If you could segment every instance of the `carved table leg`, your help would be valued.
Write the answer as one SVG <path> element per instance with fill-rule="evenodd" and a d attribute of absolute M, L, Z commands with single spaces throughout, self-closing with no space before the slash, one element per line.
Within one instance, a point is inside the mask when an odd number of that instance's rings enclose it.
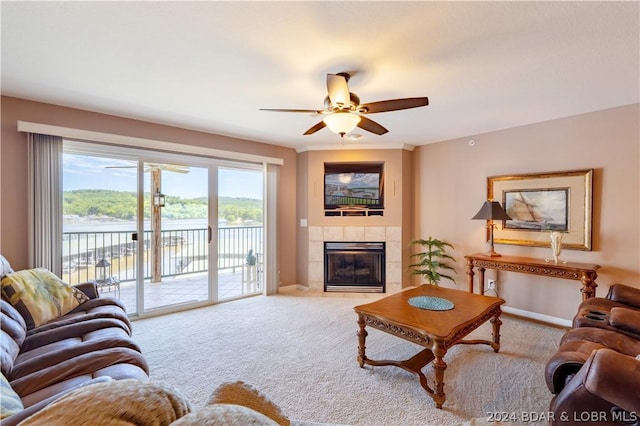
<path fill-rule="evenodd" d="M 501 310 L 499 310 L 490 321 L 492 325 L 492 330 L 493 342 L 491 346 L 497 354 L 499 352 L 500 346 L 500 329 L 502 322 L 500 319 Z"/>
<path fill-rule="evenodd" d="M 597 285 L 595 281 L 597 274 L 595 273 L 590 274 L 586 272 L 581 273 L 581 281 L 583 288 L 581 289 L 583 301 L 589 298 L 592 298 L 596 296 L 596 289 Z"/>
<path fill-rule="evenodd" d="M 485 274 L 486 268 L 482 267 L 478 267 L 479 275 L 479 293 L 480 295 L 484 295 L 485 291 L 485 286 L 484 288 L 485 282 Z"/>
<path fill-rule="evenodd" d="M 471 293 L 475 292 L 474 291 L 474 284 L 473 279 L 474 275 L 473 268 L 474 267 L 473 263 L 473 259 L 467 259 L 467 271 L 466 273 L 468 277 L 467 279 L 468 283 L 468 291 Z"/>
<path fill-rule="evenodd" d="M 361 368 L 363 368 L 366 359 L 365 350 L 365 341 L 368 333 L 365 329 L 365 322 L 364 318 L 362 314 L 358 314 L 358 321 L 359 329 L 357 333 L 358 339 L 358 353 L 357 360 Z"/>
<path fill-rule="evenodd" d="M 442 408 L 442 406 L 446 399 L 446 395 L 444 391 L 444 372 L 447 366 L 443 359 L 446 352 L 442 341 L 436 341 L 433 353 L 435 357 L 433 364 L 435 372 L 435 388 L 433 398 L 438 409 Z"/>

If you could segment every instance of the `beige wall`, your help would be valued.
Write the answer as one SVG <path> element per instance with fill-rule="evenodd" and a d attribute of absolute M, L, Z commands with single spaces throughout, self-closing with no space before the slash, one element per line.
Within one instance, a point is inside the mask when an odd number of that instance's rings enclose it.
<path fill-rule="evenodd" d="M 309 208 L 307 198 L 309 183 L 308 185 L 309 151 L 298 154 L 297 173 L 297 192 L 296 196 L 297 216 L 297 246 L 298 250 L 295 254 L 295 262 L 297 266 L 297 275 L 298 279 L 297 283 L 307 285 L 309 269 L 308 267 L 309 251 L 309 231 L 308 216 Z M 306 226 L 302 226 L 301 221 L 307 220 Z"/>
<path fill-rule="evenodd" d="M 351 150 L 329 151 L 310 151 L 306 153 L 307 189 L 306 197 L 307 201 L 307 213 L 310 226 L 386 226 L 402 224 L 403 150 L 396 149 L 394 150 Z M 356 217 L 324 217 L 324 162 L 384 162 L 384 216 Z"/>
<path fill-rule="evenodd" d="M 296 267 L 290 260 L 290 254 L 296 250 L 296 213 L 294 208 L 296 188 L 296 152 L 292 149 L 145 122 L 7 97 L 1 97 L 1 104 L 0 189 L 0 252 L 8 258 L 14 267 L 20 269 L 28 267 L 27 216 L 27 151 L 26 134 L 17 132 L 17 120 L 149 139 L 280 158 L 285 160 L 281 169 L 278 193 L 278 248 L 280 260 L 280 285 L 288 285 L 296 283 Z"/>
<path fill-rule="evenodd" d="M 403 281 L 403 287 L 414 285 L 418 282 L 418 276 L 414 275 L 410 275 L 410 270 L 408 266 L 412 263 L 411 254 L 415 252 L 415 247 L 409 243 L 415 239 L 415 221 L 414 223 L 416 205 L 414 194 L 415 182 L 414 175 L 415 177 L 414 151 L 403 150 L 402 154 L 403 160 L 403 167 L 402 171 L 403 177 L 403 186 L 402 190 L 403 194 L 402 231 L 402 237 Z"/>
<path fill-rule="evenodd" d="M 604 296 L 612 282 L 621 282 L 640 288 L 640 154 L 639 105 L 635 104 L 571 117 L 422 146 L 415 150 L 416 206 L 416 237 L 432 236 L 454 243 L 457 262 L 457 288 L 466 289 L 464 255 L 487 250 L 484 223 L 471 219 L 486 198 L 486 180 L 488 176 L 594 168 L 593 225 L 593 251 L 564 250 L 561 256 L 564 260 L 600 264 L 597 295 Z M 580 282 L 501 272 L 498 278 L 499 293 L 510 307 L 553 317 L 571 319 L 581 298 Z M 496 244 L 496 251 L 503 254 L 541 258 L 550 257 L 549 249 Z M 469 146 L 469 139 L 476 140 L 475 146 Z"/>

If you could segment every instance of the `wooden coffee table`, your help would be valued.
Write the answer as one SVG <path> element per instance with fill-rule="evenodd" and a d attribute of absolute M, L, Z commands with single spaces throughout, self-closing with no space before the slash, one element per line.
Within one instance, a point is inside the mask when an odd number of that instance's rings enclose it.
<path fill-rule="evenodd" d="M 447 365 L 443 359 L 448 349 L 457 344 L 486 344 L 491 346 L 497 353 L 500 347 L 501 305 L 505 302 L 502 298 L 484 296 L 457 290 L 428 285 L 424 285 L 417 288 L 404 291 L 381 299 L 372 303 L 356 306 L 354 309 L 358 316 L 358 329 L 359 346 L 357 359 L 361 368 L 366 364 L 374 366 L 383 366 L 390 365 L 402 368 L 417 375 L 422 386 L 434 400 L 437 408 L 441 408 L 446 398 L 443 377 Z M 365 354 L 366 326 L 371 327 L 418 344 L 427 348 L 410 358 L 402 361 L 368 359 Z M 419 296 L 429 296 L 445 299 L 455 304 L 452 310 L 428 310 L 409 305 L 409 299 Z M 491 340 L 461 340 L 489 319 L 493 327 Z M 427 379 L 422 370 L 431 360 L 435 371 L 435 390 L 428 386 Z"/>

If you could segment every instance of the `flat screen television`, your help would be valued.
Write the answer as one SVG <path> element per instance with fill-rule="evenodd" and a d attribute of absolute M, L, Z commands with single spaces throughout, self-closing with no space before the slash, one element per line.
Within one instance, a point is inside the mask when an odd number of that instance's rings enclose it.
<path fill-rule="evenodd" d="M 354 207 L 358 208 L 379 209 L 384 209 L 384 163 L 325 163 L 324 184 L 324 210 Z"/>

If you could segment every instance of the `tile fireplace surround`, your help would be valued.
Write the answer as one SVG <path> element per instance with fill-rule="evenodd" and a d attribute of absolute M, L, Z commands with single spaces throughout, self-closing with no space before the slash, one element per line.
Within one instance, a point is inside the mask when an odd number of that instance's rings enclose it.
<path fill-rule="evenodd" d="M 324 241 L 379 242 L 386 242 L 385 264 L 386 276 L 386 294 L 396 293 L 402 289 L 402 228 L 398 226 L 365 227 L 361 226 L 340 227 L 328 226 L 309 226 L 309 258 L 308 279 L 309 291 L 318 292 L 324 292 Z"/>

